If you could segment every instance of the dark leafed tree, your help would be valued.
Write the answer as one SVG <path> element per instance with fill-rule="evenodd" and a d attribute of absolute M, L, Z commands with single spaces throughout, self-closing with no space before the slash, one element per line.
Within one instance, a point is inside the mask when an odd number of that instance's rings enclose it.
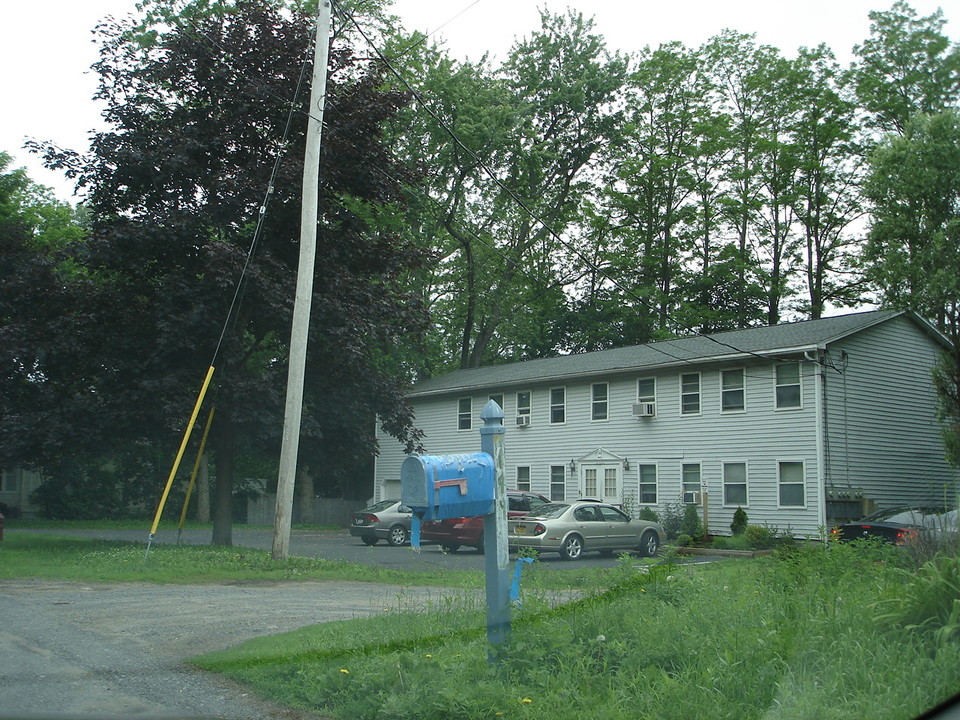
<path fill-rule="evenodd" d="M 93 227 L 83 265 L 114 301 L 98 322 L 103 342 L 117 339 L 95 376 L 98 398 L 108 419 L 120 413 L 136 416 L 135 427 L 165 439 L 167 448 L 184 427 L 208 364 L 217 367 L 211 397 L 218 410 L 210 438 L 215 457 L 214 543 L 231 543 L 231 502 L 238 449 L 269 455 L 277 452 L 282 424 L 286 355 L 297 265 L 303 140 L 306 124 L 306 88 L 289 113 L 300 78 L 310 76 L 311 19 L 300 10 L 267 0 L 241 0 L 192 4 L 170 15 L 171 4 L 154 4 L 152 20 L 142 24 L 109 22 L 100 28 L 101 58 L 95 67 L 110 129 L 95 136 L 89 158 L 46 148 L 49 165 L 66 168 L 87 191 Z M 381 73 L 342 41 L 332 47 L 324 122 L 318 254 L 308 352 L 301 462 L 326 483 L 317 490 L 326 495 L 368 492 L 358 488 L 357 466 L 374 451 L 375 416 L 387 431 L 413 447 L 419 438 L 404 398 L 405 383 L 385 370 L 390 349 L 418 336 L 427 324 L 421 303 L 401 289 L 398 279 L 424 256 L 375 218 L 401 201 L 400 186 L 416 184 L 416 176 L 394 159 L 382 142 L 382 127 L 408 99 L 403 94 L 384 91 Z M 235 306 L 230 305 L 250 249 L 254 250 Z M 258 219 L 263 223 L 256 248 L 251 245 Z"/>

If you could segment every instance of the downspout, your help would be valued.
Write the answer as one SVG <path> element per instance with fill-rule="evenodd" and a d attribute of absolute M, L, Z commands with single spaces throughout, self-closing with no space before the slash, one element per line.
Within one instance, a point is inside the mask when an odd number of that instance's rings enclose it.
<path fill-rule="evenodd" d="M 826 495 L 825 488 L 829 472 L 829 459 L 825 450 L 826 444 L 825 424 L 827 411 L 826 402 L 826 369 L 819 356 L 826 352 L 826 347 L 817 347 L 817 357 L 811 357 L 809 352 L 804 352 L 804 357 L 807 361 L 815 363 L 818 369 L 815 374 L 815 396 L 817 479 L 817 527 L 824 529 L 823 541 L 826 541 Z"/>

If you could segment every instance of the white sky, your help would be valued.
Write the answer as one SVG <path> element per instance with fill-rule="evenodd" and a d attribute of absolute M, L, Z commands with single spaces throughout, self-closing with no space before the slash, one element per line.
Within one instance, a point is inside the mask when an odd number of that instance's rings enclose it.
<path fill-rule="evenodd" d="M 675 40 L 695 48 L 725 28 L 757 35 L 758 42 L 778 47 L 790 56 L 800 47 L 827 43 L 843 63 L 849 62 L 851 47 L 869 37 L 868 11 L 890 9 L 892 0 L 613 0 L 397 0 L 393 8 L 408 30 L 435 31 L 455 57 L 477 59 L 485 50 L 501 61 L 513 43 L 539 28 L 538 8 L 545 7 L 556 13 L 571 7 L 596 20 L 596 31 L 605 37 L 609 48 L 629 52 Z M 5 104 L 0 116 L 0 149 L 14 155 L 14 167 L 25 166 L 34 181 L 52 187 L 61 198 L 71 200 L 71 185 L 59 175 L 45 170 L 22 146 L 26 139 L 48 140 L 77 151 L 86 151 L 90 130 L 100 127 L 99 108 L 91 99 L 96 81 L 89 68 L 98 55 L 90 30 L 106 15 L 122 16 L 134 10 L 136 0 L 5 0 L 0 16 L 0 95 Z M 960 35 L 960 6 L 934 0 L 912 0 L 911 6 L 923 17 L 942 6 L 947 19 L 946 33 L 956 41 Z"/>

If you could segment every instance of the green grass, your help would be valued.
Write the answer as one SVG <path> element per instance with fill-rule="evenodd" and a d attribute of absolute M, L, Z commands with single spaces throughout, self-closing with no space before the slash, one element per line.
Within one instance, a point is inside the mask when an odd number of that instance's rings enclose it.
<path fill-rule="evenodd" d="M 912 595 L 929 579 L 897 567 L 903 558 L 884 549 L 832 546 L 828 549 L 794 549 L 763 558 L 720 562 L 706 566 L 622 565 L 608 577 L 616 586 L 556 608 L 543 601 L 533 573 L 523 608 L 515 613 L 512 636 L 495 665 L 488 665 L 483 614 L 472 602 L 313 627 L 285 635 L 255 640 L 233 649 L 195 659 L 196 664 L 251 685 L 257 693 L 288 705 L 346 719 L 447 720 L 514 718 L 560 720 L 588 717 L 615 720 L 712 718 L 738 720 L 804 720 L 812 718 L 899 720 L 910 718 L 960 690 L 960 644 L 935 628 L 916 628 L 916 618 L 890 616 L 891 597 Z"/>
<path fill-rule="evenodd" d="M 145 559 L 146 543 L 92 539 L 30 532 L 26 533 L 7 533 L 0 545 L 0 579 L 31 578 L 84 581 L 116 582 L 190 583 L 271 580 L 344 580 L 414 586 L 434 586 L 481 589 L 485 586 L 482 571 L 463 571 L 439 569 L 434 571 L 403 571 L 336 560 L 292 556 L 285 561 L 273 561 L 269 552 L 243 547 L 204 546 L 155 544 Z M 524 573 L 524 582 L 541 589 L 595 588 L 611 584 L 612 570 L 590 569 L 558 573 L 540 568 L 534 568 Z M 413 552 L 408 548 L 396 548 L 397 552 Z"/>

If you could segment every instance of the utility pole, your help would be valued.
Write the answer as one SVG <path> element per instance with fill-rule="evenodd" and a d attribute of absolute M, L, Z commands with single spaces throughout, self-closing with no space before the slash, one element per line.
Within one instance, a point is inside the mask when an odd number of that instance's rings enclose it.
<path fill-rule="evenodd" d="M 330 31 L 330 0 L 319 0 L 303 176 L 300 248 L 296 292 L 292 322 L 285 412 L 279 469 L 272 555 L 273 560 L 285 560 L 288 556 L 295 480 L 297 464 L 303 403 L 303 391 L 308 333 L 312 298 L 319 200 L 319 170 L 323 111 L 324 107 Z"/>

